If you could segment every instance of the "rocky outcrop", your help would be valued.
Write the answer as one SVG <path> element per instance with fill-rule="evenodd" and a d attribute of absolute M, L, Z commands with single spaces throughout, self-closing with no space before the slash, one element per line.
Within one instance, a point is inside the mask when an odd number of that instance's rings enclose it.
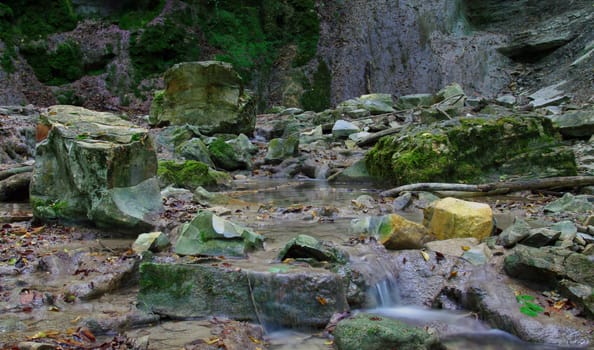
<path fill-rule="evenodd" d="M 541 177 L 575 175 L 577 171 L 575 157 L 571 149 L 561 146 L 559 136 L 548 119 L 544 118 L 517 115 L 512 117 L 459 118 L 445 121 L 438 124 L 405 128 L 395 135 L 382 138 L 366 156 L 366 164 L 371 174 L 382 178 L 397 185 L 418 182 L 446 182 L 495 180 L 500 176 L 515 175 Z"/>
<path fill-rule="evenodd" d="M 139 128 L 111 113 L 91 111 L 80 107 L 68 106 L 53 106 L 42 115 L 38 130 L 49 130 L 46 137 L 36 145 L 36 161 L 30 189 L 30 197 L 35 217 L 43 221 L 57 219 L 78 222 L 90 221 L 97 225 L 114 230 L 146 230 L 151 228 L 162 207 L 158 183 L 156 176 L 157 162 L 152 140 L 145 129 Z"/>
<path fill-rule="evenodd" d="M 206 135 L 211 135 L 215 133 L 251 134 L 255 126 L 255 117 L 254 102 L 249 93 L 245 90 L 241 79 L 230 64 L 216 61 L 207 61 L 203 62 L 189 62 L 177 64 L 166 72 L 164 78 L 166 87 L 164 91 L 157 94 L 154 98 L 149 121 L 154 125 L 170 123 L 176 125 L 190 124 L 197 126 L 200 132 Z"/>
<path fill-rule="evenodd" d="M 176 318 L 185 317 L 203 317 L 221 315 L 239 320 L 247 320 L 266 324 L 293 327 L 324 327 L 335 312 L 347 311 L 346 291 L 341 276 L 323 269 L 291 267 L 284 265 L 271 266 L 268 270 L 246 267 L 234 266 L 234 262 L 225 262 L 220 264 L 168 264 L 146 263 L 140 266 L 140 289 L 138 297 L 139 307 L 162 315 Z"/>

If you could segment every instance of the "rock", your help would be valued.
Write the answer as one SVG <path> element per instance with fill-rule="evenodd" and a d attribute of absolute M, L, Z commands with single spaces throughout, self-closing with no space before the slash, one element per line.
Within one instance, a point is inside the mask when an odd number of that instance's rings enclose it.
<path fill-rule="evenodd" d="M 326 179 L 330 170 L 329 165 L 324 162 L 320 162 L 316 160 L 312 159 L 306 159 L 303 164 L 301 170 L 303 174 L 310 178 L 317 179 Z"/>
<path fill-rule="evenodd" d="M 528 96 L 532 101 L 529 103 L 535 108 L 545 107 L 547 106 L 560 104 L 562 102 L 569 100 L 569 96 L 565 95 L 564 91 L 557 88 L 564 85 L 567 81 L 561 81 L 559 83 L 545 87 L 539 90 Z"/>
<path fill-rule="evenodd" d="M 338 323 L 333 333 L 335 346 L 339 350 L 380 350 L 396 348 L 400 350 L 418 350 L 431 348 L 432 344 L 437 343 L 436 339 L 434 338 L 421 328 L 408 325 L 402 321 L 390 319 L 385 317 L 367 313 L 360 313 L 356 315 L 343 320 Z"/>
<path fill-rule="evenodd" d="M 359 127 L 358 127 L 352 123 L 341 119 L 340 119 L 338 120 L 337 120 L 332 128 L 332 134 L 336 139 L 346 138 L 350 135 L 356 133 L 360 131 Z"/>
<path fill-rule="evenodd" d="M 318 125 L 313 129 L 309 131 L 300 132 L 299 139 L 300 144 L 307 144 L 311 143 L 315 141 L 321 140 L 324 138 L 323 134 L 323 130 L 321 125 Z"/>
<path fill-rule="evenodd" d="M 304 260 L 309 263 L 317 263 L 324 262 L 344 264 L 347 262 L 348 258 L 345 253 L 336 248 L 331 243 L 320 241 L 313 237 L 307 235 L 301 234 L 290 240 L 281 250 L 277 258 L 279 261 L 283 261 L 288 258 L 300 260 Z"/>
<path fill-rule="evenodd" d="M 427 108 L 422 109 L 421 114 L 421 122 L 427 124 L 433 123 L 442 120 L 447 120 L 460 115 L 466 99 L 466 96 L 461 86 L 455 82 L 445 87 L 435 94 L 434 99 L 434 104 Z"/>
<path fill-rule="evenodd" d="M 245 90 L 241 79 L 229 63 L 214 61 L 205 61 L 203 62 L 192 62 L 178 63 L 165 72 L 164 78 L 166 87 L 161 95 L 155 96 L 151 109 L 149 121 L 152 125 L 167 123 L 178 125 L 188 124 L 197 126 L 202 134 L 211 135 L 215 133 L 252 134 L 255 126 L 255 106 L 254 101 L 250 94 Z"/>
<path fill-rule="evenodd" d="M 171 244 L 167 236 L 162 232 L 153 232 L 149 233 L 144 233 L 139 235 L 132 245 L 132 250 L 137 254 L 143 253 L 147 251 L 156 252 L 163 251 L 171 245 Z"/>
<path fill-rule="evenodd" d="M 462 258 L 469 262 L 473 265 L 483 265 L 487 263 L 488 259 L 492 257 L 492 253 L 485 243 L 480 244 L 475 246 L 466 251 L 462 254 Z"/>
<path fill-rule="evenodd" d="M 145 129 L 139 128 L 111 113 L 91 111 L 80 107 L 70 106 L 52 106 L 41 118 L 41 125 L 51 129 L 46 138 L 38 143 L 36 149 L 36 160 L 30 190 L 30 197 L 35 217 L 43 221 L 55 219 L 82 222 L 90 221 L 99 226 L 118 230 L 145 231 L 151 228 L 163 209 L 156 175 L 157 167 L 156 155 L 151 138 Z"/>
<path fill-rule="evenodd" d="M 529 236 L 531 227 L 528 223 L 523 220 L 519 218 L 515 218 L 513 224 L 501 232 L 498 238 L 498 244 L 502 245 L 507 248 L 513 247 L 517 243 Z"/>
<path fill-rule="evenodd" d="M 504 269 L 508 275 L 522 279 L 544 283 L 555 288 L 557 282 L 565 277 L 575 282 L 591 286 L 594 286 L 594 261 L 591 261 L 588 256 L 579 253 L 575 253 L 565 249 L 550 247 L 535 248 L 522 245 L 517 245 L 514 249 L 511 254 L 506 257 L 504 261 Z"/>
<path fill-rule="evenodd" d="M 481 240 L 491 235 L 493 228 L 493 214 L 489 205 L 480 203 L 465 201 L 450 197 L 436 201 L 424 210 L 424 223 L 428 230 L 440 240 L 452 238 L 469 237 L 473 237 Z"/>
<path fill-rule="evenodd" d="M 575 237 L 577 233 L 577 228 L 575 224 L 571 221 L 567 220 L 563 220 L 565 221 L 561 221 L 557 222 L 550 226 L 550 229 L 553 230 L 558 231 L 560 234 L 559 240 L 573 240 Z"/>
<path fill-rule="evenodd" d="M 24 173 L 16 174 L 9 177 L 0 181 L 0 202 L 16 202 L 25 200 L 28 197 L 29 187 L 32 175 L 31 172 L 26 172 Z"/>
<path fill-rule="evenodd" d="M 475 238 L 469 237 L 471 238 L 455 238 L 444 240 L 440 240 L 428 242 L 424 245 L 427 249 L 447 255 L 460 257 L 465 252 L 465 248 L 469 248 L 478 245 L 479 241 Z"/>
<path fill-rule="evenodd" d="M 542 247 L 548 245 L 552 245 L 558 240 L 561 235 L 561 232 L 547 228 L 536 228 L 530 230 L 528 236 L 523 239 L 520 243 L 527 246 L 536 247 Z"/>
<path fill-rule="evenodd" d="M 587 109 L 585 110 L 568 112 L 563 114 L 551 116 L 550 118 L 555 126 L 557 127 L 562 135 L 569 138 L 580 138 L 589 137 L 594 134 L 594 109 Z"/>
<path fill-rule="evenodd" d="M 348 113 L 359 109 L 363 109 L 374 115 L 394 112 L 392 96 L 389 94 L 381 94 L 373 94 L 363 95 L 358 98 L 344 101 L 339 104 L 336 108 L 340 113 Z"/>
<path fill-rule="evenodd" d="M 181 255 L 203 255 L 216 256 L 245 257 L 247 253 L 254 250 L 263 248 L 264 237 L 256 233 L 252 230 L 219 217 L 208 211 L 199 211 L 191 221 L 182 225 L 179 236 L 174 249 L 175 253 Z"/>
<path fill-rule="evenodd" d="M 559 283 L 560 289 L 561 294 L 565 296 L 579 307 L 582 311 L 585 316 L 590 319 L 594 319 L 594 287 L 578 283 L 565 279 Z"/>
<path fill-rule="evenodd" d="M 360 160 L 356 161 L 350 166 L 345 169 L 330 176 L 328 179 L 329 182 L 340 183 L 367 183 L 374 182 L 378 179 L 375 177 L 370 175 L 367 169 L 364 158 Z"/>
<path fill-rule="evenodd" d="M 288 108 L 284 109 L 278 113 L 282 116 L 285 115 L 295 115 L 300 114 L 304 112 L 302 109 L 293 107 Z"/>
<path fill-rule="evenodd" d="M 366 163 L 369 173 L 395 185 L 423 182 L 456 182 L 463 181 L 482 182 L 497 181 L 500 175 L 516 175 L 541 177 L 577 175 L 575 156 L 571 149 L 560 146 L 560 138 L 547 118 L 517 117 L 481 118 L 468 118 L 450 120 L 428 126 L 411 126 L 403 128 L 398 134 L 382 137 L 366 155 Z"/>
<path fill-rule="evenodd" d="M 355 233 L 366 233 L 374 237 L 388 249 L 398 250 L 407 249 L 417 249 L 422 247 L 425 242 L 431 240 L 431 236 L 424 226 L 415 222 L 408 220 L 401 216 L 396 214 L 389 214 L 389 215 L 378 217 L 367 217 L 359 219 L 354 219 L 351 223 L 351 227 Z"/>
<path fill-rule="evenodd" d="M 158 175 L 161 182 L 165 185 L 171 184 L 177 187 L 181 187 L 186 189 L 193 190 L 199 186 L 214 187 L 220 187 L 225 186 L 231 181 L 231 177 L 226 173 L 214 170 L 207 165 L 198 161 L 193 160 L 179 161 L 169 161 L 165 160 L 159 162 Z"/>
<path fill-rule="evenodd" d="M 409 192 L 405 192 L 393 200 L 392 204 L 392 208 L 396 211 L 401 211 L 408 207 L 412 202 L 412 194 Z"/>
<path fill-rule="evenodd" d="M 400 96 L 397 101 L 395 105 L 395 110 L 406 110 L 413 109 L 417 107 L 427 107 L 431 106 L 434 102 L 434 97 L 432 94 L 424 93 L 416 94 Z"/>
<path fill-rule="evenodd" d="M 500 96 L 496 99 L 497 103 L 507 107 L 513 107 L 516 103 L 516 97 L 512 95 L 503 95 L 501 96 Z"/>
<path fill-rule="evenodd" d="M 250 154 L 252 150 L 249 146 L 246 150 L 244 142 L 231 140 L 226 141 L 222 138 L 217 138 L 207 146 L 213 161 L 217 167 L 229 171 L 252 169 L 252 162 Z M 248 139 L 247 142 L 251 145 Z"/>
<path fill-rule="evenodd" d="M 193 139 L 201 137 L 198 127 L 186 124 L 182 126 L 171 126 L 164 128 L 159 132 L 157 134 L 156 140 L 159 145 L 160 146 L 172 152 L 177 151 L 182 144 Z"/>
<path fill-rule="evenodd" d="M 198 138 L 193 138 L 189 140 L 182 143 L 176 148 L 176 152 L 186 160 L 193 160 L 201 162 L 214 169 L 215 165 L 210 156 L 209 150 L 202 140 Z"/>
<path fill-rule="evenodd" d="M 265 159 L 265 163 L 270 164 L 277 164 L 281 163 L 284 159 L 298 155 L 299 149 L 299 139 L 294 136 L 290 136 L 286 139 L 279 138 L 271 140 L 268 146 L 268 150 Z"/>
<path fill-rule="evenodd" d="M 18 350 L 54 350 L 58 348 L 59 347 L 50 343 L 42 343 L 30 341 L 22 341 L 24 342 L 19 342 L 17 346 Z"/>
<path fill-rule="evenodd" d="M 593 210 L 594 208 L 593 204 L 587 199 L 592 196 L 584 195 L 579 195 L 575 196 L 570 193 L 565 193 L 561 198 L 550 203 L 545 206 L 544 209 L 545 212 L 558 213 L 566 212 L 583 213 L 587 213 Z"/>
<path fill-rule="evenodd" d="M 233 319 L 260 322 L 273 326 L 321 328 L 326 325 L 334 313 L 349 310 L 342 276 L 327 270 L 309 267 L 305 268 L 283 264 L 270 266 L 267 270 L 258 270 L 251 268 L 234 266 L 232 260 L 224 264 L 167 264 L 145 263 L 140 266 L 140 290 L 138 296 L 138 304 L 140 308 L 173 318 L 199 318 L 223 315 Z"/>

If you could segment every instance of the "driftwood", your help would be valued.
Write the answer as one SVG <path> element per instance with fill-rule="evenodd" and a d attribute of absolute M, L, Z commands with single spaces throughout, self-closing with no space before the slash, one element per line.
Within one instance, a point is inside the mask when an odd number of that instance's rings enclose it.
<path fill-rule="evenodd" d="M 18 166 L 20 167 L 9 168 L 4 170 L 0 170 L 0 180 L 3 180 L 14 175 L 22 173 L 31 172 L 33 171 L 33 166 Z"/>
<path fill-rule="evenodd" d="M 360 140 L 355 143 L 360 147 L 373 145 L 374 143 L 378 141 L 381 137 L 389 135 L 394 134 L 400 131 L 404 126 L 398 126 L 396 127 L 380 131 L 370 135 Z"/>
<path fill-rule="evenodd" d="M 594 176 L 568 176 L 566 177 L 555 177 L 539 179 L 525 180 L 506 182 L 497 182 L 473 185 L 467 184 L 443 183 L 420 183 L 405 185 L 401 186 L 381 192 L 379 196 L 386 197 L 391 197 L 405 191 L 449 191 L 472 192 L 478 192 L 486 194 L 493 192 L 500 194 L 517 191 L 530 190 L 555 189 L 579 187 L 594 185 Z"/>

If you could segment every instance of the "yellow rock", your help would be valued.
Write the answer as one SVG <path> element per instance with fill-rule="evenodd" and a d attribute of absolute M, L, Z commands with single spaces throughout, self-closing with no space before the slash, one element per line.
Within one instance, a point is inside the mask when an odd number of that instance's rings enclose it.
<path fill-rule="evenodd" d="M 426 228 L 422 225 L 412 221 L 408 220 L 403 217 L 396 214 L 390 214 L 385 217 L 380 226 L 379 230 L 379 241 L 388 249 L 392 249 L 396 250 L 401 249 L 418 249 L 422 247 L 424 243 L 431 240 L 432 238 Z"/>
<path fill-rule="evenodd" d="M 440 240 L 464 237 L 473 237 L 481 240 L 491 235 L 493 228 L 493 213 L 489 205 L 480 203 L 465 201 L 454 198 L 448 197 L 435 202 L 424 211 L 424 223 L 428 230 L 436 236 Z"/>

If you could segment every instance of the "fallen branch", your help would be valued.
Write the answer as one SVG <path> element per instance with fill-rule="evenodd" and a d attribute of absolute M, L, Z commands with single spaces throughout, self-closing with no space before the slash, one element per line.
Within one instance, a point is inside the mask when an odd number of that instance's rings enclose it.
<path fill-rule="evenodd" d="M 27 172 L 32 172 L 33 170 L 33 166 L 19 166 L 21 167 L 9 168 L 4 170 L 0 170 L 0 180 L 3 180 L 14 175 Z"/>
<path fill-rule="evenodd" d="M 372 145 L 380 139 L 381 137 L 389 135 L 394 134 L 400 131 L 404 126 L 398 126 L 396 127 L 380 131 L 370 135 L 363 139 L 359 140 L 356 144 L 361 147 L 363 146 L 367 146 Z"/>
<path fill-rule="evenodd" d="M 405 191 L 449 191 L 472 192 L 479 192 L 487 194 L 496 191 L 497 195 L 516 191 L 531 190 L 554 189 L 580 187 L 594 185 L 594 176 L 568 176 L 566 177 L 555 177 L 539 179 L 525 180 L 506 182 L 498 182 L 474 185 L 449 183 L 422 183 L 410 184 L 401 186 L 381 192 L 379 196 L 386 197 L 391 197 Z"/>

